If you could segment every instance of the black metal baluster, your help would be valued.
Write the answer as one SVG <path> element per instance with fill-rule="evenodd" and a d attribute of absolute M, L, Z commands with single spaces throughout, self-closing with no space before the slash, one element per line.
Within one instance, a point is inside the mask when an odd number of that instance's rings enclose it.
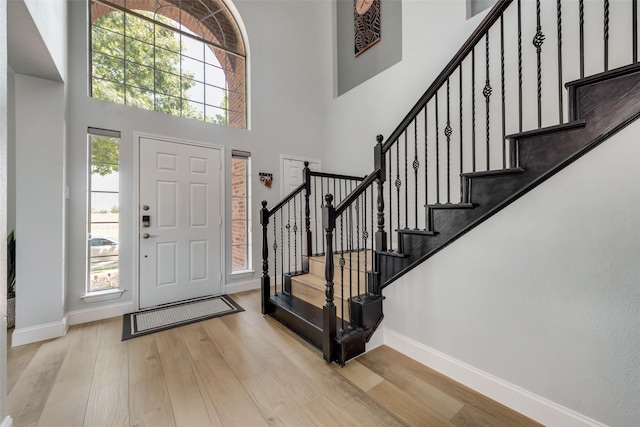
<path fill-rule="evenodd" d="M 356 220 L 356 275 L 357 295 L 361 294 L 360 289 L 361 291 L 360 282 L 360 197 L 358 197 L 355 202 Z"/>
<path fill-rule="evenodd" d="M 519 132 L 522 132 L 523 128 L 523 84 L 522 61 L 522 19 L 521 4 L 521 0 L 518 0 L 517 4 L 518 26 L 518 75 L 519 109 Z"/>
<path fill-rule="evenodd" d="M 318 251 L 318 234 L 322 234 L 318 232 L 319 228 L 318 227 L 318 222 L 319 214 L 317 202 L 318 198 L 318 195 L 322 196 L 322 193 L 318 194 L 317 191 L 317 179 L 315 176 L 313 179 L 314 187 L 313 186 L 314 209 L 314 217 L 315 227 L 313 235 L 315 242 L 314 248 L 316 254 Z"/>
<path fill-rule="evenodd" d="M 345 265 L 344 250 L 344 213 L 340 217 L 340 254 L 339 263 L 340 269 L 341 291 L 341 295 L 344 295 L 344 269 Z M 344 304 L 341 304 L 341 327 L 340 332 L 343 334 L 345 327 Z"/>
<path fill-rule="evenodd" d="M 463 166 L 463 79 L 462 62 L 459 68 L 459 171 L 461 175 L 464 171 Z M 462 195 L 460 201 L 462 203 Z"/>
<path fill-rule="evenodd" d="M 293 229 L 294 251 L 294 272 L 298 272 L 297 265 L 297 232 L 298 228 L 297 223 L 297 213 L 296 202 L 297 196 L 293 196 L 293 212 L 294 224 Z"/>
<path fill-rule="evenodd" d="M 584 0 L 579 0 L 579 28 L 580 50 L 580 78 L 583 78 L 585 73 L 585 65 L 584 56 L 585 52 L 584 45 Z"/>
<path fill-rule="evenodd" d="M 485 61 L 486 82 L 483 91 L 483 95 L 485 98 L 486 122 L 486 170 L 490 170 L 490 97 L 492 93 L 492 88 L 490 84 L 490 54 L 489 35 L 489 31 L 487 31 L 486 36 L 486 43 L 485 52 L 486 56 Z"/>
<path fill-rule="evenodd" d="M 414 159 L 412 164 L 414 171 L 414 180 L 415 184 L 414 191 L 415 196 L 414 199 L 415 226 L 414 229 L 418 230 L 418 171 L 419 167 L 418 152 L 418 142 L 417 115 L 414 119 Z M 366 195 L 365 197 L 365 210 L 366 208 Z"/>
<path fill-rule="evenodd" d="M 637 59 L 638 53 L 637 41 L 638 37 L 638 31 L 637 14 L 638 16 L 637 0 L 632 0 L 632 39 L 633 37 L 632 44 L 632 50 L 633 62 L 635 63 L 639 60 Z"/>
<path fill-rule="evenodd" d="M 559 124 L 563 124 L 563 77 L 562 54 L 562 11 L 561 0 L 557 0 L 557 35 L 558 74 L 558 85 L 559 107 Z"/>
<path fill-rule="evenodd" d="M 353 214 L 353 204 L 350 204 L 348 210 L 348 247 L 349 261 L 348 276 L 349 298 L 350 301 L 353 297 L 352 293 L 353 259 L 352 261 L 353 253 Z M 349 330 L 353 329 L 352 318 L 349 316 L 348 328 Z M 344 299 L 344 293 L 340 296 L 342 296 Z"/>
<path fill-rule="evenodd" d="M 444 130 L 444 133 L 446 137 L 447 147 L 447 204 L 450 204 L 451 170 L 451 159 L 450 138 L 452 133 L 452 129 L 450 125 L 450 81 L 451 80 L 447 79 L 447 85 L 446 89 L 447 97 L 447 124 Z"/>
<path fill-rule="evenodd" d="M 542 78 L 541 55 L 541 48 L 544 41 L 545 37 L 541 29 L 541 7 L 540 0 L 536 0 L 536 23 L 537 21 L 536 33 L 532 42 L 536 49 L 537 57 L 537 91 L 538 113 L 538 128 L 542 128 Z"/>
<path fill-rule="evenodd" d="M 501 53 L 501 100 L 502 122 L 502 128 L 501 126 L 502 134 L 502 165 L 503 169 L 506 169 L 506 121 L 505 98 L 505 61 L 504 38 L 504 15 L 502 14 L 500 18 Z"/>
<path fill-rule="evenodd" d="M 284 281 L 284 275 L 285 271 L 284 262 L 284 232 L 283 211 L 284 211 L 281 207 L 280 212 L 280 242 L 281 270 L 281 278 L 280 276 L 281 287 L 283 287 Z M 277 283 L 277 279 L 273 279 L 276 280 Z"/>
<path fill-rule="evenodd" d="M 277 270 L 277 250 L 278 248 L 276 230 L 277 220 L 275 216 L 274 215 L 273 227 L 273 231 L 274 241 L 273 245 L 274 255 L 274 271 L 273 275 L 274 281 L 274 294 L 277 295 L 277 277 L 278 279 Z"/>
<path fill-rule="evenodd" d="M 472 50 L 472 92 L 472 100 L 471 98 L 472 104 L 472 171 L 475 172 L 476 170 L 476 120 L 475 97 L 475 46 Z"/>
<path fill-rule="evenodd" d="M 402 185 L 402 181 L 400 179 L 400 158 L 399 145 L 400 145 L 398 140 L 395 141 L 396 149 L 396 165 L 397 169 L 396 174 L 396 179 L 395 183 L 397 200 L 397 229 L 400 230 L 400 189 Z"/>
<path fill-rule="evenodd" d="M 404 179 L 405 187 L 404 185 L 405 193 L 404 203 L 405 209 L 405 228 L 408 228 L 409 225 L 408 220 L 408 212 L 409 208 L 408 203 L 408 161 L 407 140 L 408 136 L 407 135 L 407 129 L 405 129 L 404 134 Z"/>
<path fill-rule="evenodd" d="M 324 208 L 324 200 L 325 196 L 324 189 L 324 178 L 320 177 L 320 187 L 321 187 L 320 192 L 320 196 L 321 204 L 320 206 L 321 212 Z M 325 239 L 321 237 L 322 245 L 322 251 L 323 255 L 326 252 L 325 247 Z"/>
<path fill-rule="evenodd" d="M 436 147 L 436 151 L 435 155 L 436 161 L 436 204 L 440 204 L 440 190 L 439 177 L 440 179 L 439 166 L 439 112 L 438 93 L 436 90 L 435 99 L 435 125 Z"/>
<path fill-rule="evenodd" d="M 604 71 L 608 71 L 609 51 L 609 0 L 604 0 L 604 23 L 603 27 L 604 49 Z"/>
<path fill-rule="evenodd" d="M 424 152 L 425 170 L 424 168 L 425 190 L 425 229 L 429 226 L 426 224 L 426 220 L 428 217 L 428 207 L 429 203 L 428 194 L 429 181 L 428 176 L 429 169 L 428 164 L 428 120 L 427 107 L 425 104 L 424 111 L 424 129 L 425 135 Z"/>
<path fill-rule="evenodd" d="M 363 227 L 364 225 L 363 234 L 364 258 L 365 286 L 365 293 L 368 293 L 369 288 L 367 284 L 368 270 L 367 266 L 368 248 L 367 244 L 368 240 L 369 234 L 367 227 L 367 217 L 366 219 L 367 211 L 367 192 L 366 189 L 363 193 L 363 199 L 364 203 L 363 210 Z"/>
<path fill-rule="evenodd" d="M 390 184 L 393 182 L 392 179 L 392 152 L 391 148 L 388 152 L 389 159 L 387 164 L 389 165 L 388 169 L 389 171 L 389 175 L 388 179 L 389 185 L 388 184 L 389 192 L 389 220 L 388 218 L 389 235 L 392 236 L 393 212 L 392 214 L 393 204 L 393 193 L 392 193 L 394 185 Z M 393 250 L 392 243 L 391 239 L 391 250 Z"/>
<path fill-rule="evenodd" d="M 291 214 L 290 209 L 291 203 L 287 201 L 287 227 L 286 225 L 287 233 L 287 242 L 288 268 L 288 272 L 291 272 L 291 225 L 290 221 L 291 219 Z"/>

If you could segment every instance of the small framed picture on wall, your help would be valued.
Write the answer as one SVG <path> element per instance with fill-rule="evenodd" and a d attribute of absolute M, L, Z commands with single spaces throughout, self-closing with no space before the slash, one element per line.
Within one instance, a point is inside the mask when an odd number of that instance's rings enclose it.
<path fill-rule="evenodd" d="M 359 56 L 365 51 L 380 41 L 381 35 L 381 28 L 380 24 L 381 16 L 381 9 L 380 0 L 354 0 L 355 56 Z"/>

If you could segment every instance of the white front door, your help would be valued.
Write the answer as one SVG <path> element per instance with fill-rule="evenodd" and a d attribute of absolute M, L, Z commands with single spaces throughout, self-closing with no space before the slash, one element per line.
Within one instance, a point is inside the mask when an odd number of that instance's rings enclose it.
<path fill-rule="evenodd" d="M 221 153 L 219 149 L 165 141 L 153 138 L 140 137 L 139 200 L 139 284 L 139 301 L 140 309 L 202 296 L 220 294 L 222 290 L 222 251 L 221 224 L 222 213 L 221 186 Z"/>

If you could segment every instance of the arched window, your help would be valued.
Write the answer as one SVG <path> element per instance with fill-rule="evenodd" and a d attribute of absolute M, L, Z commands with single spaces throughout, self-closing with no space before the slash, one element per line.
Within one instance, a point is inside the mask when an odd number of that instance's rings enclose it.
<path fill-rule="evenodd" d="M 246 56 L 244 42 L 235 19 L 222 0 L 92 0 L 90 9 L 91 97 L 103 100 L 239 128 L 247 128 L 246 101 Z"/>

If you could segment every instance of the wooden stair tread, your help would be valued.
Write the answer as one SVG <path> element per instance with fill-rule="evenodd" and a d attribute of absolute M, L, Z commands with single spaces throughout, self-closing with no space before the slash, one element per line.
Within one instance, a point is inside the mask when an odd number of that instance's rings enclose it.
<path fill-rule="evenodd" d="M 492 170 L 471 172 L 462 173 L 461 175 L 462 177 L 471 178 L 491 176 L 495 176 L 517 174 L 522 173 L 526 170 L 518 167 L 517 168 L 513 168 L 496 170 Z"/>

